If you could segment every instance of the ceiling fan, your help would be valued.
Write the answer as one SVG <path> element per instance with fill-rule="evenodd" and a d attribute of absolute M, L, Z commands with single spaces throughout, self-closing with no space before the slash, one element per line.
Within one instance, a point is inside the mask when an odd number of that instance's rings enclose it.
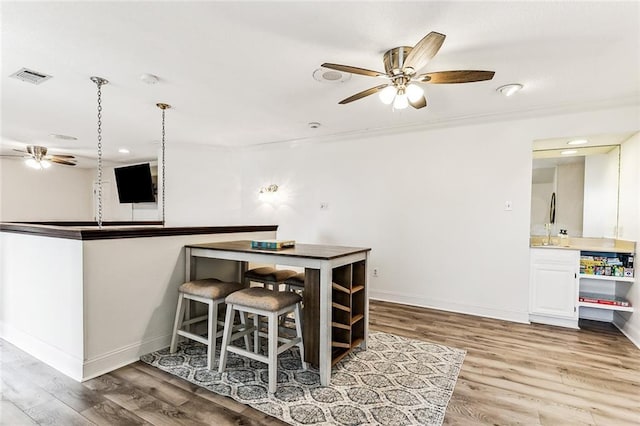
<path fill-rule="evenodd" d="M 76 162 L 75 157 L 71 155 L 47 155 L 47 148 L 43 146 L 30 145 L 26 147 L 26 151 L 15 149 L 13 150 L 25 154 L 21 156 L 15 155 L 3 155 L 3 157 L 20 157 L 24 158 L 27 165 L 35 169 L 42 169 L 49 168 L 53 163 L 70 166 L 75 166 Z"/>
<path fill-rule="evenodd" d="M 427 103 L 423 88 L 419 85 L 423 83 L 437 84 L 464 83 L 491 80 L 495 73 L 492 71 L 462 70 L 433 72 L 418 74 L 438 52 L 444 41 L 446 36 L 436 32 L 430 32 L 413 47 L 404 46 L 391 49 L 384 53 L 383 58 L 385 73 L 351 66 L 323 62 L 322 67 L 344 72 L 374 77 L 389 78 L 390 82 L 376 86 L 353 95 L 340 101 L 339 104 L 346 104 L 378 92 L 382 102 L 386 104 L 393 104 L 394 109 L 403 109 L 410 105 L 417 109 L 425 107 Z"/>

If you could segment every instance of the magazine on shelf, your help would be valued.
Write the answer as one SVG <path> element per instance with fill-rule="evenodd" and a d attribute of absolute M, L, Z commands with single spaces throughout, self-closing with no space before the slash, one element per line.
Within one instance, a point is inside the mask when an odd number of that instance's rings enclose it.
<path fill-rule="evenodd" d="M 251 249 L 261 249 L 276 250 L 294 247 L 296 242 L 293 240 L 251 240 Z"/>
<path fill-rule="evenodd" d="M 600 304 L 627 307 L 631 306 L 630 302 L 624 298 L 612 295 L 601 294 L 595 293 L 581 293 L 579 296 L 579 300 L 580 302 Z"/>

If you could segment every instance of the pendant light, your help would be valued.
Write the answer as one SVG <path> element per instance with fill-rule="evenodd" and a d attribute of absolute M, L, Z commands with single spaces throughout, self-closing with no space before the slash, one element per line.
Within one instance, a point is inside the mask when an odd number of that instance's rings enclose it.
<path fill-rule="evenodd" d="M 162 168 L 162 225 L 165 226 L 165 205 L 166 187 L 165 183 L 166 179 L 165 146 L 165 114 L 166 110 L 171 108 L 171 105 L 164 103 L 157 103 L 156 106 L 162 110 L 162 137 L 161 146 Z"/>
<path fill-rule="evenodd" d="M 100 77 L 93 76 L 89 79 L 96 84 L 97 88 L 97 175 L 98 209 L 97 220 L 98 228 L 102 230 L 102 217 L 103 213 L 102 196 L 102 117 L 102 110 L 101 87 L 106 84 L 108 84 L 108 80 Z"/>

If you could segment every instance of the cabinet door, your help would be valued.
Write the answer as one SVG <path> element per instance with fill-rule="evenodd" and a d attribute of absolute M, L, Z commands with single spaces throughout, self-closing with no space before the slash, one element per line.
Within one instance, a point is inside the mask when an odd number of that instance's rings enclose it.
<path fill-rule="evenodd" d="M 576 306 L 578 293 L 578 284 L 577 271 L 579 259 L 577 252 L 569 250 L 540 249 L 536 251 L 545 250 L 541 253 L 532 253 L 530 296 L 530 313 L 558 318 L 577 319 L 578 315 Z"/>

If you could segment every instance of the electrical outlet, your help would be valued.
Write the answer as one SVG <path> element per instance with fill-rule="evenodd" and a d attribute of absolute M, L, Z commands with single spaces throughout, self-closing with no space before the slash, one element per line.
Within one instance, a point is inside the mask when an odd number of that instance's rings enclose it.
<path fill-rule="evenodd" d="M 373 268 L 372 273 L 373 277 L 377 277 L 379 276 L 378 273 L 379 273 L 378 268 Z"/>
<path fill-rule="evenodd" d="M 321 202 L 320 205 L 320 209 L 322 210 L 326 210 L 330 207 L 329 206 L 328 202 Z"/>
<path fill-rule="evenodd" d="M 512 211 L 512 202 L 510 201 L 505 201 L 504 206 L 504 210 L 507 211 Z"/>

